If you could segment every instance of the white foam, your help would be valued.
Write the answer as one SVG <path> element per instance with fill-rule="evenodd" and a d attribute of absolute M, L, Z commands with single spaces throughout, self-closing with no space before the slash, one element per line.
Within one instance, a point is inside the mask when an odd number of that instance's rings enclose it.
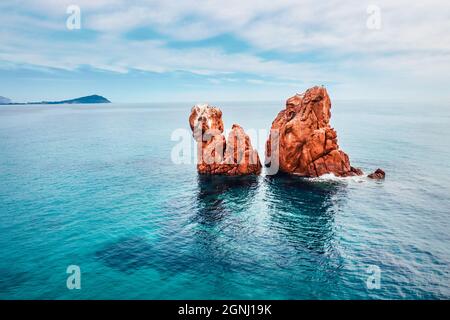
<path fill-rule="evenodd" d="M 359 176 L 339 177 L 331 173 L 329 173 L 313 178 L 309 178 L 309 180 L 314 181 L 346 181 L 357 182 L 359 183 L 367 181 L 367 178 L 365 174 Z"/>

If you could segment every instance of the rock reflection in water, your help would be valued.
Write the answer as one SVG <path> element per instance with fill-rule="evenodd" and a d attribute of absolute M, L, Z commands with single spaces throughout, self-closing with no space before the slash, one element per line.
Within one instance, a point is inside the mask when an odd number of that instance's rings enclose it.
<path fill-rule="evenodd" d="M 220 176 L 198 175 L 198 191 L 196 200 L 196 207 L 198 215 L 195 217 L 199 223 L 207 223 L 222 219 L 225 215 L 239 211 L 243 211 L 248 209 L 258 188 L 259 177 L 255 176 L 244 176 L 236 177 Z"/>
<path fill-rule="evenodd" d="M 271 213 L 272 227 L 277 229 L 295 247 L 311 250 L 317 254 L 330 253 L 334 250 L 335 220 L 335 216 L 339 210 L 340 201 L 345 201 L 346 186 L 345 182 L 339 181 L 322 181 L 306 179 L 298 177 L 281 174 L 276 176 L 266 176 L 265 181 L 267 184 L 266 194 L 267 204 Z"/>

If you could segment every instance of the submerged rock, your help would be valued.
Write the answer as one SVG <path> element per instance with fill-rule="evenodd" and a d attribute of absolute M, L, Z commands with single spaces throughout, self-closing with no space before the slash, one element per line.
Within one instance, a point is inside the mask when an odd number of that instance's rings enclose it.
<path fill-rule="evenodd" d="M 269 166 L 274 159 L 278 159 L 280 171 L 306 177 L 317 177 L 329 173 L 343 177 L 363 174 L 361 170 L 351 166 L 348 155 L 339 149 L 336 131 L 330 127 L 331 103 L 326 88 L 317 86 L 309 89 L 305 93 L 295 95 L 287 100 L 285 109 L 279 112 L 272 124 L 271 132 L 266 144 L 266 165 Z"/>
<path fill-rule="evenodd" d="M 197 169 L 199 173 L 204 174 L 237 175 L 259 174 L 261 171 L 261 163 L 257 151 L 253 148 L 249 137 L 245 132 L 243 128 L 236 124 L 233 125 L 231 131 L 226 140 L 223 134 L 224 127 L 222 119 L 222 111 L 218 108 L 210 106 L 206 105 L 196 105 L 192 108 L 189 121 L 193 136 L 197 143 L 197 152 L 198 158 Z"/>
<path fill-rule="evenodd" d="M 378 168 L 376 171 L 368 175 L 368 178 L 375 179 L 384 179 L 385 177 L 385 173 L 382 169 Z"/>

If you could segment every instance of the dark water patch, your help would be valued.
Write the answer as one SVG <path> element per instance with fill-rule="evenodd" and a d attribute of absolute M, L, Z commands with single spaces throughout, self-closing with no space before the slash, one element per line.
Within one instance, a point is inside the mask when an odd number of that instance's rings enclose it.
<path fill-rule="evenodd" d="M 253 176 L 235 177 L 198 175 L 197 179 L 198 185 L 198 190 L 196 195 L 195 210 L 197 214 L 193 217 L 193 221 L 203 224 L 213 223 L 230 214 L 235 214 L 237 210 L 244 211 L 250 206 L 259 183 L 259 177 Z M 239 208 L 235 207 L 239 204 Z"/>
<path fill-rule="evenodd" d="M 337 194 L 344 198 L 346 185 L 339 182 L 329 181 L 324 182 L 312 181 L 298 177 L 289 177 L 285 175 L 278 175 L 277 177 L 267 176 L 266 180 L 268 187 L 266 193 L 266 198 L 268 202 L 268 206 L 272 209 L 270 216 L 274 227 L 296 247 L 311 250 L 317 253 L 322 254 L 334 250 L 333 240 L 335 237 L 335 214 L 339 209 L 334 198 Z"/>
<path fill-rule="evenodd" d="M 144 237 L 130 237 L 126 238 L 122 238 L 105 246 L 100 250 L 95 253 L 95 257 L 109 267 L 125 273 L 132 273 L 140 269 L 151 268 L 157 269 L 160 272 L 172 274 L 186 271 L 198 264 L 198 260 L 194 255 L 180 249 L 175 242 L 152 242 Z"/>
<path fill-rule="evenodd" d="M 5 294 L 12 291 L 17 288 L 24 286 L 32 277 L 29 272 L 25 272 L 17 270 L 13 268 L 0 268 L 0 294 Z"/>

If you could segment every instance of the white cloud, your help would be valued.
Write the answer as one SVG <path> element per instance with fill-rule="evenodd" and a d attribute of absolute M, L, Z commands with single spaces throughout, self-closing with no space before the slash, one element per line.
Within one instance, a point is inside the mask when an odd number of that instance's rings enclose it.
<path fill-rule="evenodd" d="M 161 41 L 128 41 L 126 47 L 120 38 L 109 36 L 96 40 L 95 47 L 86 42 L 66 43 L 48 43 L 39 39 L 12 37 L 7 38 L 0 34 L 1 42 L 10 44 L 5 47 L 7 52 L 0 52 L 0 60 L 44 67 L 58 68 L 66 70 L 74 70 L 80 66 L 90 66 L 94 68 L 111 71 L 126 72 L 131 69 L 154 72 L 186 71 L 201 75 L 226 74 L 238 72 L 296 80 L 306 77 L 319 77 L 320 71 L 318 67 L 307 63 L 289 63 L 278 61 L 265 60 L 249 54 L 225 54 L 221 50 L 212 48 L 174 49 L 165 48 Z M 27 50 L 30 46 L 33 50 Z"/>
<path fill-rule="evenodd" d="M 351 82 L 359 81 L 353 73 L 383 75 L 387 77 L 411 75 L 417 77 L 417 86 L 423 78 L 449 79 L 450 70 L 450 7 L 447 1 L 430 0 L 425 3 L 411 3 L 405 0 L 395 1 L 301 1 L 293 0 L 271 1 L 242 0 L 218 1 L 95 0 L 17 0 L 0 4 L 0 43 L 0 59 L 5 62 L 71 70 L 85 65 L 100 69 L 124 73 L 132 69 L 155 72 L 186 71 L 202 75 L 246 73 L 264 77 L 271 77 L 281 83 L 304 80 L 308 82 Z M 231 54 L 217 48 L 171 49 L 165 46 L 165 41 L 133 41 L 125 39 L 123 34 L 138 27 L 149 27 L 166 36 L 168 40 L 200 40 L 222 34 L 231 34 L 249 44 L 250 51 Z M 83 28 L 98 32 L 101 38 L 91 42 L 80 39 L 74 43 L 60 39 L 52 39 L 52 32 L 65 31 L 66 6 L 76 4 L 81 7 Z M 321 59 L 308 59 L 303 62 L 289 62 L 278 59 L 260 59 L 259 54 L 268 50 L 290 55 L 304 54 Z M 369 4 L 380 6 L 382 22 L 381 30 L 369 30 L 366 26 L 367 13 L 366 9 Z"/>

